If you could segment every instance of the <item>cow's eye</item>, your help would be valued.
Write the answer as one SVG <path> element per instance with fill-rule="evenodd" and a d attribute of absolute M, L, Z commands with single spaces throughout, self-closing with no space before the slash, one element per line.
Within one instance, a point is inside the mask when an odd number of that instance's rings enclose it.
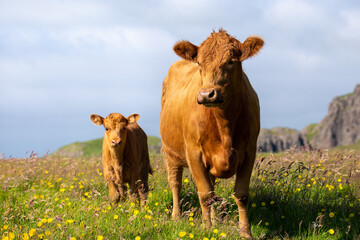
<path fill-rule="evenodd" d="M 228 62 L 229 65 L 232 65 L 235 61 L 232 59 L 231 58 Z"/>
<path fill-rule="evenodd" d="M 109 131 L 109 128 L 105 128 L 106 131 Z"/>

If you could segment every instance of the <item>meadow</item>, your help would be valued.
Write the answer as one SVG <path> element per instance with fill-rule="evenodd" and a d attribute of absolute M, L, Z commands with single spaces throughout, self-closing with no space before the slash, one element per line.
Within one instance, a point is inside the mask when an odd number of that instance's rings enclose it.
<path fill-rule="evenodd" d="M 217 221 L 211 229 L 206 229 L 201 226 L 201 212 L 194 183 L 188 171 L 184 173 L 181 196 L 182 216 L 181 220 L 175 222 L 171 220 L 172 195 L 168 185 L 165 167 L 161 156 L 152 153 L 151 163 L 155 171 L 149 180 L 151 189 L 146 207 L 142 210 L 137 202 L 126 201 L 111 205 L 108 200 L 108 191 L 103 177 L 100 157 L 82 157 L 74 158 L 50 156 L 39 157 L 35 155 L 25 159 L 0 159 L 0 236 L 4 239 L 93 239 L 97 240 L 108 239 L 144 240 L 149 239 L 199 239 L 203 240 L 238 239 L 238 220 L 237 207 L 233 198 L 234 179 L 216 180 L 216 193 L 218 197 L 215 203 Z M 249 216 L 252 226 L 252 234 L 255 239 L 360 239 L 360 153 L 355 151 L 321 151 L 291 150 L 277 155 L 259 153 L 254 169 L 250 189 Z"/>

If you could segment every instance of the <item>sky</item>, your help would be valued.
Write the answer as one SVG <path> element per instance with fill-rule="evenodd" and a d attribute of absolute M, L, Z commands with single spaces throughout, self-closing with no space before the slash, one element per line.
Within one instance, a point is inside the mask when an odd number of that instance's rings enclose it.
<path fill-rule="evenodd" d="M 243 67 L 259 97 L 261 108 L 261 124 L 264 129 L 282 126 L 300 130 L 311 123 L 320 122 L 327 113 L 329 104 L 334 97 L 352 92 L 356 84 L 360 82 L 360 0 L 262 0 L 256 1 L 230 0 L 157 0 L 153 1 L 93 0 L 0 0 L 0 157 L 25 157 L 34 152 L 41 156 L 73 142 L 89 140 L 102 137 L 104 132 L 103 128 L 92 124 L 88 115 L 95 113 L 105 117 L 112 112 L 118 112 L 126 116 L 135 113 L 140 114 L 139 124 L 148 135 L 160 136 L 159 131 L 160 100 L 162 83 L 172 63 L 179 59 L 171 48 L 178 40 L 188 40 L 199 46 L 214 30 L 222 28 L 242 42 L 250 35 L 262 36 L 266 43 L 258 55 L 243 62 Z"/>

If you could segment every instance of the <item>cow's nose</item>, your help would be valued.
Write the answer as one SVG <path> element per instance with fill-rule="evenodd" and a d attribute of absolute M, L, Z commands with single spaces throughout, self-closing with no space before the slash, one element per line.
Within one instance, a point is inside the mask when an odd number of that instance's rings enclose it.
<path fill-rule="evenodd" d="M 116 146 L 120 144 L 121 142 L 121 140 L 119 139 L 113 139 L 112 142 L 113 146 Z"/>
<path fill-rule="evenodd" d="M 223 101 L 223 99 L 221 95 L 220 90 L 216 89 L 200 89 L 198 93 L 197 102 L 200 104 L 215 104 L 222 103 Z"/>

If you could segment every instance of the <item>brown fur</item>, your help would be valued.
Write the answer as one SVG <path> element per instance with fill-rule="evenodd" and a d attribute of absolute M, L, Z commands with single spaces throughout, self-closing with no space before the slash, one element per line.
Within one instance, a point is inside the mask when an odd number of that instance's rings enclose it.
<path fill-rule="evenodd" d="M 163 83 L 161 103 L 160 129 L 164 154 L 167 165 L 169 182 L 173 195 L 173 208 L 172 217 L 175 219 L 180 217 L 179 196 L 181 188 L 183 167 L 189 167 L 195 180 L 202 209 L 204 225 L 210 226 L 215 217 L 211 203 L 214 196 L 214 183 L 215 177 L 228 178 L 236 174 L 235 199 L 239 209 L 239 226 L 242 237 L 251 237 L 250 226 L 246 213 L 249 193 L 249 183 L 256 152 L 256 142 L 260 127 L 260 114 L 258 98 L 242 68 L 242 61 L 256 54 L 263 45 L 263 40 L 258 37 L 249 37 L 243 44 L 222 30 L 214 32 L 198 47 L 186 41 L 178 42 L 174 47 L 174 51 L 184 59 L 177 62 L 172 65 Z M 203 92 L 208 92 L 213 90 L 220 95 L 223 101 L 199 105 L 196 101 L 198 95 Z"/>
<path fill-rule="evenodd" d="M 125 199 L 127 190 L 126 184 L 129 184 L 130 197 L 134 198 L 135 197 L 139 198 L 143 207 L 145 205 L 149 189 L 148 188 L 148 174 L 152 172 L 149 159 L 147 141 L 147 137 L 145 133 L 137 123 L 140 116 L 137 114 L 133 114 L 126 118 L 118 113 L 112 113 L 105 118 L 95 114 L 90 115 L 91 121 L 96 125 L 104 125 L 105 131 L 102 153 L 102 159 L 104 176 L 109 188 L 109 197 L 112 202 L 117 202 Z"/>

